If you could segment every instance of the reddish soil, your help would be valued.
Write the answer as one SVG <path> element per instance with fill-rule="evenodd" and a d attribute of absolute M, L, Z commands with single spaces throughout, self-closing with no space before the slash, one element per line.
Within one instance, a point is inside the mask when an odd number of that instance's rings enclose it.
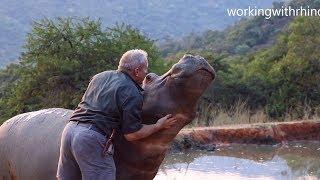
<path fill-rule="evenodd" d="M 190 148 L 188 147 L 196 146 L 197 147 L 205 145 L 226 144 L 232 143 L 263 144 L 273 144 L 280 143 L 284 141 L 305 140 L 320 140 L 320 120 L 317 121 L 305 120 L 304 121 L 286 122 L 273 123 L 253 124 L 236 125 L 232 126 L 218 127 L 203 127 L 188 129 L 182 129 L 173 142 L 173 146 L 179 146 L 179 149 Z"/>

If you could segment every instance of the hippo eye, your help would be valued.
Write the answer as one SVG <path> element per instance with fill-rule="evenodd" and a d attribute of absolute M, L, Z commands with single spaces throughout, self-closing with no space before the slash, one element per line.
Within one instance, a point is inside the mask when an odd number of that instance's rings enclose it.
<path fill-rule="evenodd" d="M 149 74 L 145 77 L 147 82 L 151 82 L 153 79 L 152 80 L 152 75 Z"/>

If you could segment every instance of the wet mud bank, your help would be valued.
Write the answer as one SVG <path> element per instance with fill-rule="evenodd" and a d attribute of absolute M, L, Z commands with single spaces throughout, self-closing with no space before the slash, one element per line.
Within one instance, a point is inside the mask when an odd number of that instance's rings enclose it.
<path fill-rule="evenodd" d="M 276 144 L 288 141 L 311 140 L 320 141 L 320 120 L 315 121 L 306 121 L 284 122 L 273 123 L 253 124 L 236 125 L 232 126 L 218 127 L 202 127 L 190 129 L 185 129 L 181 130 L 172 143 L 170 149 L 173 151 L 178 151 L 192 148 L 206 150 L 214 150 L 216 145 L 235 143 L 242 144 Z"/>

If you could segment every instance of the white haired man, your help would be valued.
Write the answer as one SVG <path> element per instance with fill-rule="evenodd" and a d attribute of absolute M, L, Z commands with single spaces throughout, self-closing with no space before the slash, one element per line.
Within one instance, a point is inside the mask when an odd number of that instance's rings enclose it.
<path fill-rule="evenodd" d="M 171 127 L 177 120 L 169 115 L 158 120 L 156 124 L 149 125 L 141 124 L 141 116 L 143 99 L 142 94 L 143 89 L 140 86 L 144 79 L 147 73 L 148 65 L 147 53 L 142 50 L 130 50 L 123 54 L 119 63 L 118 70 L 114 71 L 106 71 L 93 76 L 81 101 L 71 117 L 69 122 L 64 129 L 62 134 L 59 161 L 58 165 L 57 178 L 63 180 L 73 180 L 78 179 L 89 180 L 114 180 L 116 169 L 113 158 L 113 148 L 111 140 L 115 130 L 121 132 L 128 141 L 132 141 L 144 138 L 162 129 Z"/>

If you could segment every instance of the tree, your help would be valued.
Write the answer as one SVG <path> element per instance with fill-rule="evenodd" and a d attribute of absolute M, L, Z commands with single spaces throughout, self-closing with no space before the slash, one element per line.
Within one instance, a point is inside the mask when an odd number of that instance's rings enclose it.
<path fill-rule="evenodd" d="M 58 18 L 53 20 L 45 19 L 34 23 L 32 31 L 28 35 L 26 45 L 25 44 L 26 52 L 22 56 L 19 65 L 19 78 L 14 86 L 10 88 L 9 93 L 2 100 L 0 107 L 4 110 L 6 116 L 11 116 L 16 114 L 39 109 L 53 107 L 74 108 L 79 103 L 82 96 L 90 79 L 95 74 L 107 70 L 116 69 L 121 55 L 126 51 L 132 49 L 143 49 L 148 52 L 150 69 L 158 73 L 164 72 L 167 68 L 160 58 L 160 54 L 154 45 L 154 42 L 141 34 L 138 30 L 123 24 L 118 24 L 105 30 L 102 29 L 100 20 L 94 21 L 87 18 Z"/>

